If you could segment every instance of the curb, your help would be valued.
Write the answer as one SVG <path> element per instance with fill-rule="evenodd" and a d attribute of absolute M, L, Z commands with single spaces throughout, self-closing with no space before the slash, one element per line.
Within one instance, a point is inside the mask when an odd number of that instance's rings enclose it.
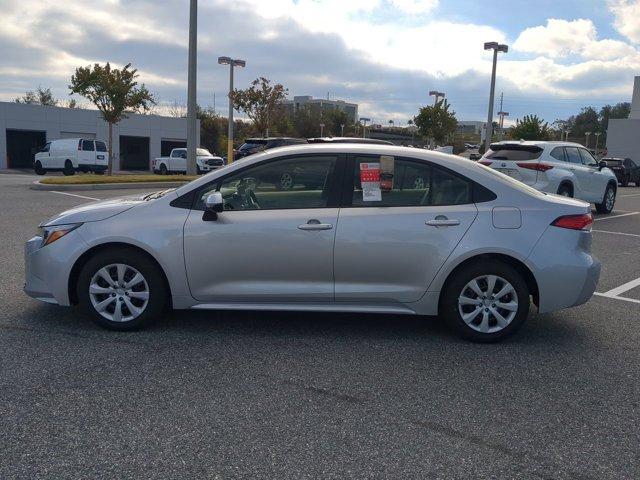
<path fill-rule="evenodd" d="M 80 191 L 103 190 L 136 189 L 152 189 L 156 188 L 160 189 L 167 188 L 176 188 L 187 184 L 186 180 L 182 182 L 142 182 L 120 183 L 88 184 L 72 184 L 68 185 L 60 184 L 43 184 L 38 181 L 34 181 L 29 188 L 33 190 L 56 191 Z"/>

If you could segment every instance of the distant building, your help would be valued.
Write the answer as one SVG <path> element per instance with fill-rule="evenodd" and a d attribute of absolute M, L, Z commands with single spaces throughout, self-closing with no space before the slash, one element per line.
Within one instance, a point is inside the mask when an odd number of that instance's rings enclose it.
<path fill-rule="evenodd" d="M 481 132 L 486 122 L 480 121 L 457 121 L 456 133 L 461 134 L 474 134 L 479 135 Z"/>
<path fill-rule="evenodd" d="M 311 96 L 294 96 L 293 100 L 284 100 L 283 105 L 286 111 L 290 114 L 292 114 L 300 108 L 306 106 L 308 106 L 322 113 L 327 113 L 333 110 L 340 110 L 345 112 L 350 123 L 355 123 L 358 119 L 358 104 L 347 102 L 343 100 L 316 99 Z"/>
<path fill-rule="evenodd" d="M 108 142 L 108 125 L 97 110 L 67 108 L 8 102 L 0 102 L 0 169 L 9 168 L 33 168 L 33 157 L 48 141 L 65 138 L 75 138 L 98 139 Z M 168 155 L 171 149 L 186 146 L 187 126 L 186 118 L 165 117 L 154 115 L 128 114 L 128 118 L 124 119 L 113 128 L 113 145 L 114 171 L 125 170 L 150 170 L 151 159 L 162 155 Z M 199 142 L 199 125 L 197 129 Z"/>
<path fill-rule="evenodd" d="M 610 119 L 608 125 L 606 146 L 607 148 L 607 156 L 616 157 L 631 158 L 637 162 L 640 162 L 640 76 L 636 76 L 634 80 L 634 84 L 631 108 L 628 119 Z"/>

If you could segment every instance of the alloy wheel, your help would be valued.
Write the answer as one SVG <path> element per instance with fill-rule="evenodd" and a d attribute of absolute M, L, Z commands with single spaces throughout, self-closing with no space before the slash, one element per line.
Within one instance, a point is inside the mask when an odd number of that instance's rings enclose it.
<path fill-rule="evenodd" d="M 101 316 L 110 321 L 117 322 L 129 322 L 143 313 L 149 301 L 149 288 L 146 278 L 136 269 L 126 264 L 118 263 L 108 265 L 101 268 L 93 275 L 89 284 L 89 297 L 94 308 Z"/>
<path fill-rule="evenodd" d="M 615 191 L 611 188 L 610 187 L 607 191 L 605 199 L 605 204 L 608 211 L 614 210 L 613 209 L 615 202 Z"/>
<path fill-rule="evenodd" d="M 465 285 L 458 298 L 458 310 L 463 321 L 473 330 L 483 333 L 495 333 L 507 327 L 514 319 L 518 310 L 518 300 L 515 288 L 504 278 L 494 275 L 484 275 L 475 278 Z"/>

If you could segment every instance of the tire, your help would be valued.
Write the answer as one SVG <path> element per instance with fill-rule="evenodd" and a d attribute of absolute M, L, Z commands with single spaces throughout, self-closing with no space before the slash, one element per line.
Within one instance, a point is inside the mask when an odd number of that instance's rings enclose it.
<path fill-rule="evenodd" d="M 283 172 L 280 176 L 278 180 L 277 186 L 278 190 L 282 190 L 285 191 L 293 189 L 294 182 L 293 175 L 289 172 Z"/>
<path fill-rule="evenodd" d="M 530 292 L 524 278 L 516 269 L 502 262 L 485 260 L 473 263 L 454 272 L 453 276 L 448 280 L 441 299 L 440 310 L 447 323 L 462 337 L 472 342 L 487 343 L 500 341 L 515 333 L 523 325 L 527 318 L 530 304 Z M 475 281 L 480 293 L 489 293 L 490 281 L 494 281 L 492 293 L 502 295 L 492 300 L 491 296 L 478 295 L 469 287 Z M 502 308 L 498 305 L 504 305 L 508 308 Z M 502 294 L 503 289 L 508 290 Z M 459 300 L 464 296 L 465 300 Z"/>
<path fill-rule="evenodd" d="M 557 193 L 559 195 L 568 197 L 572 198 L 573 196 L 573 191 L 572 187 L 568 184 L 564 184 L 560 185 L 560 186 Z"/>
<path fill-rule="evenodd" d="M 71 161 L 70 160 L 66 160 L 64 166 L 63 174 L 66 176 L 71 176 L 75 174 L 75 170 Z"/>
<path fill-rule="evenodd" d="M 162 162 L 159 169 L 160 175 L 167 175 L 168 173 L 166 165 L 163 163 Z"/>
<path fill-rule="evenodd" d="M 139 329 L 158 317 L 167 305 L 168 293 L 163 274 L 157 264 L 147 257 L 134 250 L 125 248 L 115 248 L 99 253 L 91 258 L 82 268 L 77 283 L 77 295 L 80 305 L 99 326 L 112 330 L 127 331 Z M 137 281 L 126 286 L 127 281 Z"/>
<path fill-rule="evenodd" d="M 46 173 L 46 171 L 43 167 L 40 161 L 37 161 L 34 166 L 34 170 L 37 175 L 45 175 Z"/>
<path fill-rule="evenodd" d="M 606 188 L 602 203 L 596 203 L 596 211 L 601 214 L 609 214 L 613 209 L 615 205 L 616 193 L 616 189 L 611 183 Z"/>

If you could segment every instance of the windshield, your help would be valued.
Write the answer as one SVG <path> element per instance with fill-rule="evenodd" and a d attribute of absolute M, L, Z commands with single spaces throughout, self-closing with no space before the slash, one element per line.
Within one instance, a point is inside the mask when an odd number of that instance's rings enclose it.
<path fill-rule="evenodd" d="M 196 151 L 196 155 L 199 156 L 212 156 L 212 154 L 206 149 L 201 148 L 197 148 Z"/>
<path fill-rule="evenodd" d="M 169 193 L 176 190 L 176 188 L 169 188 L 171 189 L 161 190 L 163 191 L 154 192 L 143 197 L 143 200 L 147 201 L 152 200 L 159 198 L 160 198 L 168 193 Z"/>

